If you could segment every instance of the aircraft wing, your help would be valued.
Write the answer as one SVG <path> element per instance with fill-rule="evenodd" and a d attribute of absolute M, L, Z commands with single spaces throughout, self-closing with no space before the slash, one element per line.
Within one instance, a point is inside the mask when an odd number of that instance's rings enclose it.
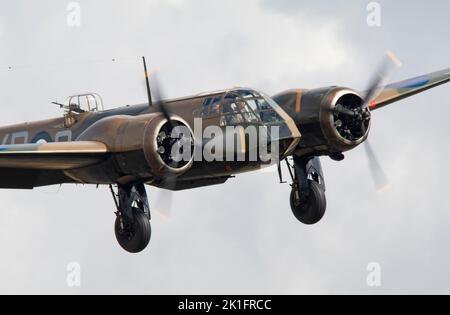
<path fill-rule="evenodd" d="M 84 167 L 98 163 L 105 159 L 109 153 L 106 145 L 100 142 L 89 141 L 46 143 L 7 145 L 0 145 L 0 168 L 29 170 L 66 170 Z"/>
<path fill-rule="evenodd" d="M 425 91 L 443 84 L 450 82 L 450 68 L 448 69 L 425 75 L 388 85 L 383 88 L 377 98 L 371 102 L 370 109 L 373 110 L 381 108 L 390 104 L 401 100 Z"/>

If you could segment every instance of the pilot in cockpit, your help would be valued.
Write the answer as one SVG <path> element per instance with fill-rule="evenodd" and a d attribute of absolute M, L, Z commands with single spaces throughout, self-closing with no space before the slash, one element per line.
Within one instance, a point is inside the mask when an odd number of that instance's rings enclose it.
<path fill-rule="evenodd" d="M 239 109 L 242 114 L 242 118 L 244 122 L 253 123 L 251 122 L 256 122 L 259 120 L 258 119 L 250 108 L 246 101 L 242 100 L 238 100 L 237 103 Z"/>

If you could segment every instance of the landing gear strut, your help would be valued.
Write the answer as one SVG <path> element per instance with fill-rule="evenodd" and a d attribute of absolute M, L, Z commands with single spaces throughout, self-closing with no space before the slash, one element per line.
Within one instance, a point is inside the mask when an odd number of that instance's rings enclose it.
<path fill-rule="evenodd" d="M 311 225 L 318 223 L 323 217 L 326 211 L 326 205 L 325 186 L 321 164 L 319 158 L 307 158 L 294 156 L 293 160 L 294 164 L 292 165 L 287 161 L 288 167 L 292 180 L 292 189 L 290 197 L 290 202 L 291 208 L 295 217 L 304 224 Z"/>
<path fill-rule="evenodd" d="M 115 192 L 112 186 L 110 187 L 117 210 L 116 214 L 115 229 L 116 238 L 121 247 L 125 250 L 131 253 L 138 253 L 142 251 L 148 246 L 151 237 L 150 210 L 145 187 L 142 183 L 137 184 L 118 185 L 118 193 Z"/>

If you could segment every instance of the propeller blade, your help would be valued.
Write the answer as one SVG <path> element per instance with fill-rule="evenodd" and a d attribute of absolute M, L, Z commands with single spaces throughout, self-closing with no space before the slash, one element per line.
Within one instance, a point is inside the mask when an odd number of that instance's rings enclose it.
<path fill-rule="evenodd" d="M 142 58 L 143 59 L 144 73 L 145 77 L 147 94 L 149 105 L 151 108 L 153 105 L 153 101 L 152 97 L 150 84 L 149 79 L 149 73 L 147 67 L 146 59 L 144 55 Z"/>
<path fill-rule="evenodd" d="M 155 207 L 156 211 L 163 217 L 167 219 L 171 218 L 172 210 L 172 206 L 174 198 L 174 190 L 176 187 L 176 177 L 169 177 L 162 182 L 162 187 L 159 192 L 158 197 L 154 200 L 156 200 Z"/>
<path fill-rule="evenodd" d="M 393 53 L 388 51 L 386 56 L 375 76 L 372 80 L 370 84 L 364 99 L 363 105 L 363 109 L 368 108 L 370 104 L 379 94 L 381 92 L 381 88 L 388 83 L 393 74 L 395 70 L 401 66 L 401 62 Z"/>
<path fill-rule="evenodd" d="M 159 195 L 156 199 L 156 210 L 158 214 L 167 219 L 171 218 L 172 209 L 172 205 L 174 197 L 174 193 L 171 189 L 175 187 L 175 177 L 167 176 L 163 183 L 167 189 L 160 189 Z M 167 109 L 163 94 L 159 84 L 158 76 L 155 74 L 153 77 L 154 93 L 156 101 L 158 102 L 159 108 L 161 112 L 167 120 L 172 129 L 174 126 L 169 110 Z"/>
<path fill-rule="evenodd" d="M 158 74 L 155 73 L 153 76 L 153 82 L 155 99 L 157 100 L 159 107 L 159 108 L 161 112 L 167 120 L 169 124 L 173 127 L 174 125 L 172 120 L 170 111 L 168 110 L 167 105 L 164 100 L 164 96 L 161 88 L 159 83 Z"/>
<path fill-rule="evenodd" d="M 382 90 L 383 86 L 387 84 L 395 70 L 401 66 L 401 62 L 393 53 L 388 51 L 385 58 L 373 79 L 372 79 L 362 104 L 363 115 L 370 115 L 370 104 L 379 94 Z M 365 149 L 368 160 L 373 181 L 378 192 L 383 192 L 388 191 L 392 188 L 390 184 L 387 176 L 380 164 L 373 149 L 368 140 L 365 140 Z M 362 121 L 361 128 L 364 133 L 366 132 L 366 127 L 364 121 Z"/>
<path fill-rule="evenodd" d="M 155 202 L 155 211 L 164 218 L 168 220 L 171 216 L 172 210 L 173 197 L 174 193 L 171 191 L 163 189 L 160 189 L 160 192 L 159 192 Z"/>
<path fill-rule="evenodd" d="M 156 97 L 156 98 L 159 102 L 160 109 L 162 113 L 172 127 L 174 125 L 170 114 L 164 101 L 163 94 L 161 90 L 159 82 L 157 76 L 156 72 L 152 77 L 153 79 L 153 91 Z M 151 108 L 154 104 L 152 94 L 152 90 L 150 84 L 149 78 L 149 74 L 148 70 L 145 55 L 143 58 L 142 56 L 146 84 L 147 94 L 149 105 Z"/>
<path fill-rule="evenodd" d="M 159 195 L 156 199 L 156 204 L 155 208 L 156 212 L 166 218 L 169 218 L 171 214 L 171 209 L 173 198 L 173 191 L 170 190 L 176 187 L 176 179 L 170 176 L 167 176 L 163 183 L 168 190 L 164 189 L 160 189 Z M 156 73 L 152 75 L 153 85 L 153 95 L 158 103 L 161 112 L 167 120 L 172 128 L 175 126 L 171 117 L 171 114 L 166 105 L 157 75 Z M 147 93 L 148 100 L 150 108 L 154 106 L 154 100 L 152 96 L 152 91 L 149 79 L 149 74 L 145 57 L 142 57 L 144 69 Z"/>
<path fill-rule="evenodd" d="M 384 192 L 388 191 L 392 189 L 386 174 L 382 168 L 371 145 L 370 145 L 369 141 L 365 141 L 365 148 L 371 172 L 372 178 L 378 192 Z"/>

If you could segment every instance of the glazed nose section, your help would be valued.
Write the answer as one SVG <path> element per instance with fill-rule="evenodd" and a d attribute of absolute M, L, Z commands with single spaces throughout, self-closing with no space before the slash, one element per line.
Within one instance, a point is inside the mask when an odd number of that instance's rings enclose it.
<path fill-rule="evenodd" d="M 267 98 L 269 103 L 280 119 L 279 119 L 278 123 L 267 123 L 266 125 L 270 134 L 271 141 L 277 143 L 280 157 L 282 159 L 292 154 L 297 147 L 301 139 L 301 133 L 295 120 L 295 108 L 297 100 L 296 97 L 296 92 L 283 94 L 281 99 Z"/>

